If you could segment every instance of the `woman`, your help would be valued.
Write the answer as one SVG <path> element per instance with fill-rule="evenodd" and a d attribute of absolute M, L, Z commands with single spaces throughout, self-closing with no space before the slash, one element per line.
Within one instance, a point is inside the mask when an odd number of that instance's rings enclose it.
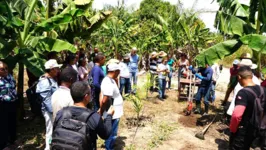
<path fill-rule="evenodd" d="M 190 64 L 189 63 L 188 58 L 187 60 L 187 56 L 184 52 L 183 54 L 182 52 L 181 57 L 178 62 L 179 70 L 180 70 L 179 75 L 180 76 L 183 78 L 188 78 L 189 74 L 188 76 L 188 68 Z"/>
<path fill-rule="evenodd" d="M 168 75 L 169 80 L 168 83 L 168 88 L 170 91 L 171 85 L 171 80 L 173 72 L 173 67 L 174 69 L 176 64 L 175 61 L 170 54 L 169 56 L 168 54 L 168 60 L 167 64 L 168 64 L 170 68 L 169 72 L 170 71 Z"/>
<path fill-rule="evenodd" d="M 165 93 L 166 83 L 166 79 L 168 75 L 170 69 L 168 65 L 167 66 L 168 59 L 166 58 L 164 58 L 161 64 L 159 64 L 157 69 L 159 82 L 159 99 L 163 101 L 165 98 L 166 100 Z"/>
<path fill-rule="evenodd" d="M 81 57 L 79 61 L 78 65 L 79 63 L 78 72 L 80 81 L 84 81 L 84 82 L 88 83 L 88 75 L 87 62 L 85 58 L 86 57 L 82 57 L 82 59 Z"/>
<path fill-rule="evenodd" d="M 17 121 L 16 123 L 17 116 L 16 118 L 17 110 L 17 100 L 16 83 L 12 75 L 8 73 L 8 69 L 7 64 L 3 63 L 5 62 L 0 61 L 0 116 L 1 120 L 0 127 L 0 149 L 4 149 L 7 145 L 8 143 L 12 145 L 13 144 L 17 142 L 15 142 L 16 138 L 16 127 Z"/>

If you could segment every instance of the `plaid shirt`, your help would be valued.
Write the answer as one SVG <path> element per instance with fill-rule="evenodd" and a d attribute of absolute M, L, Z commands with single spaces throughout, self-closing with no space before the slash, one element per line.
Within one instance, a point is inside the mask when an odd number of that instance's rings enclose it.
<path fill-rule="evenodd" d="M 12 76 L 13 75 L 9 74 L 5 77 L 0 77 L 0 101 L 2 101 L 11 102 L 16 101 L 17 97 L 16 86 L 16 82 Z"/>

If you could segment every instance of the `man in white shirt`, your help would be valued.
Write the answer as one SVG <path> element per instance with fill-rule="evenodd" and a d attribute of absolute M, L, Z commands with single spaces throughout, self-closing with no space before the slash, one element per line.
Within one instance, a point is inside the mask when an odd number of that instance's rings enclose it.
<path fill-rule="evenodd" d="M 227 111 L 227 114 L 231 116 L 235 107 L 235 99 L 238 92 L 242 89 L 244 88 L 238 83 L 235 88 L 234 91 L 234 95 L 230 105 Z M 252 63 L 253 62 L 249 59 L 242 59 L 240 63 L 239 62 L 239 66 L 249 66 L 252 70 L 257 68 L 257 65 Z M 258 78 L 253 74 L 253 79 L 252 77 L 253 82 L 257 85 L 260 85 L 260 82 Z"/>
<path fill-rule="evenodd" d="M 107 66 L 108 73 L 107 75 L 103 80 L 101 86 L 102 98 L 100 102 L 100 111 L 99 109 L 100 114 L 103 114 L 105 110 L 108 110 L 108 107 L 112 105 L 115 111 L 115 112 L 112 119 L 112 133 L 108 140 L 105 141 L 105 146 L 107 150 L 115 149 L 114 148 L 114 144 L 117 137 L 118 128 L 119 122 L 120 119 L 123 114 L 123 100 L 118 87 L 114 79 L 116 79 L 120 73 L 120 68 L 119 64 L 115 63 L 112 63 Z"/>
<path fill-rule="evenodd" d="M 125 94 L 129 94 L 131 91 L 130 75 L 129 66 L 129 58 L 131 58 L 127 55 L 125 55 L 123 59 L 123 63 L 122 60 L 119 64 L 120 68 L 120 92 L 122 96 L 123 94 L 124 88 L 125 90 Z"/>
<path fill-rule="evenodd" d="M 211 66 L 211 67 L 213 71 L 212 82 L 212 84 L 210 88 L 211 88 L 210 92 L 210 96 L 209 98 L 211 101 L 212 102 L 214 101 L 216 97 L 215 94 L 215 89 L 217 82 L 219 78 L 220 72 L 219 65 L 216 63 Z"/>
<path fill-rule="evenodd" d="M 60 75 L 61 84 L 59 88 L 54 92 L 51 98 L 53 113 L 53 120 L 55 119 L 57 112 L 63 108 L 64 107 L 68 106 L 72 106 L 74 103 L 70 93 L 70 88 L 72 84 L 76 81 L 77 81 L 77 73 L 73 68 L 69 67 L 68 67 L 64 69 L 63 69 Z"/>

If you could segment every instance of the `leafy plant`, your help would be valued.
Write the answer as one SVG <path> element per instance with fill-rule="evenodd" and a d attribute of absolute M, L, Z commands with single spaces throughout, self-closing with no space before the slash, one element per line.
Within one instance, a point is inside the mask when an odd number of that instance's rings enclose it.
<path fill-rule="evenodd" d="M 137 116 L 137 124 L 139 123 L 140 117 L 140 113 L 143 107 L 143 103 L 142 101 L 137 94 L 135 95 L 131 94 L 131 95 L 126 96 L 126 99 L 132 102 L 133 107 L 135 112 Z"/>

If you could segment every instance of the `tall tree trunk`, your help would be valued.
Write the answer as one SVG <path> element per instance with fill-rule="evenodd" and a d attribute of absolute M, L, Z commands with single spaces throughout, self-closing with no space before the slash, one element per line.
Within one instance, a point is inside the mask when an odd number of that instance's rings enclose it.
<path fill-rule="evenodd" d="M 53 0 L 47 0 L 46 16 L 46 20 L 50 18 L 53 10 Z M 49 37 L 50 37 L 51 33 L 50 32 L 46 32 L 46 36 Z"/>
<path fill-rule="evenodd" d="M 23 92 L 24 90 L 23 91 L 24 85 L 24 64 L 21 62 L 19 62 L 18 65 L 19 65 L 18 80 L 18 84 L 17 91 L 18 95 L 19 107 L 18 117 L 21 121 L 23 119 L 25 115 L 24 104 Z"/>

